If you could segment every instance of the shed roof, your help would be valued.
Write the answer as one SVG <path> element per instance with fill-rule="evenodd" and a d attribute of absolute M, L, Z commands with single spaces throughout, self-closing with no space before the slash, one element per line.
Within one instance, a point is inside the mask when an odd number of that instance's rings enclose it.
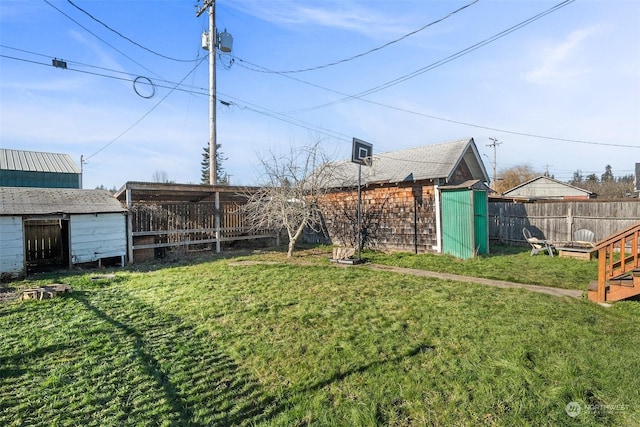
<path fill-rule="evenodd" d="M 0 170 L 26 171 L 31 172 L 41 172 L 64 173 L 80 174 L 80 171 L 68 154 L 50 153 L 20 150 L 6 149 L 0 149 Z"/>
<path fill-rule="evenodd" d="M 206 202 L 214 201 L 216 193 L 227 200 L 236 198 L 243 194 L 258 188 L 256 187 L 221 185 L 214 186 L 197 184 L 185 184 L 141 182 L 129 181 L 121 189 L 116 192 L 115 197 L 124 204 L 127 203 L 127 190 L 130 190 L 130 202 L 135 203 L 192 202 Z"/>
<path fill-rule="evenodd" d="M 127 211 L 112 194 L 105 190 L 93 190 L 50 188 L 16 187 L 0 187 L 0 215 L 42 215 L 66 213 L 73 214 L 110 213 Z"/>
<path fill-rule="evenodd" d="M 460 163 L 465 160 L 474 178 L 486 182 L 490 180 L 481 160 L 473 138 L 466 138 L 445 143 L 435 144 L 378 154 L 374 152 L 372 167 L 362 167 L 362 180 L 368 183 L 389 183 L 412 182 L 433 179 L 440 179 L 449 180 Z M 331 182 L 330 187 L 349 186 L 357 184 L 358 165 L 349 161 L 336 163 L 336 178 Z"/>

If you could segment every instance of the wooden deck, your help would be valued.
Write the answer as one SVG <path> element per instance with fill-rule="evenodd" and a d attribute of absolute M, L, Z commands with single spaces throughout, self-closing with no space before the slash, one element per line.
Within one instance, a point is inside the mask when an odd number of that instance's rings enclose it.
<path fill-rule="evenodd" d="M 588 289 L 588 298 L 592 301 L 601 303 L 621 300 L 640 295 L 640 254 L 639 250 L 640 222 L 630 227 L 612 235 L 596 244 L 598 260 L 598 280 Z"/>
<path fill-rule="evenodd" d="M 555 245 L 555 249 L 556 249 L 560 257 L 566 257 L 582 259 L 589 260 L 598 254 L 595 245 L 583 244 L 576 242 L 568 242 L 566 243 L 559 243 Z"/>

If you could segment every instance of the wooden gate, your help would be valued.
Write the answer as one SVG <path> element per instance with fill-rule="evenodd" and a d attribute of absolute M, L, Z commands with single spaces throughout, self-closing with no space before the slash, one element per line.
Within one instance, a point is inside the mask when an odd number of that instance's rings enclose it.
<path fill-rule="evenodd" d="M 24 232 L 25 264 L 27 269 L 27 273 L 50 268 L 64 268 L 68 267 L 69 255 L 68 220 L 56 219 L 32 219 L 24 221 Z"/>

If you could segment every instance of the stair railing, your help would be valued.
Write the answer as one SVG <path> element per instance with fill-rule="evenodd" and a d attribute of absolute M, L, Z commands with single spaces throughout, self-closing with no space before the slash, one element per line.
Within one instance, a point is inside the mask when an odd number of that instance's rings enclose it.
<path fill-rule="evenodd" d="M 606 286 L 608 281 L 613 278 L 624 274 L 630 272 L 634 269 L 640 267 L 640 258 L 638 253 L 640 233 L 640 223 L 637 223 L 596 243 L 596 248 L 598 252 L 598 275 L 597 302 L 606 302 Z"/>

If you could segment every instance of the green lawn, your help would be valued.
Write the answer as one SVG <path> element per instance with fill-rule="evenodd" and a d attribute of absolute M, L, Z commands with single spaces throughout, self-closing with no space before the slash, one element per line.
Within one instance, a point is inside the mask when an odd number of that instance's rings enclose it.
<path fill-rule="evenodd" d="M 0 303 L 0 425 L 89 425 L 112 426 L 138 425 L 419 426 L 429 425 L 640 426 L 640 304 L 626 301 L 608 309 L 584 300 L 556 297 L 514 289 L 505 289 L 370 270 L 364 266 L 342 267 L 330 264 L 323 249 L 302 253 L 289 262 L 281 252 L 114 270 L 116 279 L 90 280 L 96 272 L 45 276 L 35 283 L 63 282 L 71 285 L 75 293 L 51 300 Z M 466 262 L 442 257 L 365 254 L 372 261 L 424 268 L 433 263 L 448 263 L 450 272 L 490 275 L 518 260 L 537 266 L 537 275 L 517 268 L 501 280 L 528 281 L 530 277 L 547 276 L 554 286 L 579 288 L 584 284 L 557 277 L 561 269 L 592 269 L 593 262 L 558 259 L 516 251 Z M 565 406 L 576 401 L 582 410 L 577 417 L 568 417 Z"/>

